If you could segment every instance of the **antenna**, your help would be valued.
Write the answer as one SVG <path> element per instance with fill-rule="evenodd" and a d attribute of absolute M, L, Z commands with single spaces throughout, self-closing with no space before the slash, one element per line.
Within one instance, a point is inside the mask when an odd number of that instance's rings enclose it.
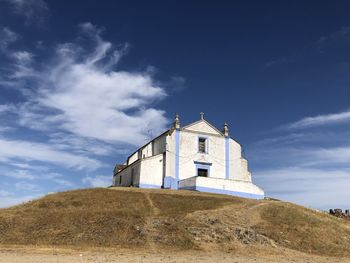
<path fill-rule="evenodd" d="M 146 132 L 146 136 L 145 141 L 151 141 L 153 138 L 153 130 L 152 129 L 148 129 Z"/>

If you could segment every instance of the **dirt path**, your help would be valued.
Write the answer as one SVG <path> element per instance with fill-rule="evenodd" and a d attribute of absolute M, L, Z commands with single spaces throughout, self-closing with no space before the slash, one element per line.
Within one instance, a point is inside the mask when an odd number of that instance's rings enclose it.
<path fill-rule="evenodd" d="M 148 200 L 151 210 L 151 214 L 146 220 L 144 229 L 146 233 L 146 243 L 148 244 L 150 252 L 151 251 L 155 251 L 157 250 L 157 246 L 155 245 L 155 241 L 158 235 L 158 232 L 155 224 L 157 220 L 156 218 L 160 213 L 160 211 L 154 204 L 149 193 L 145 192 L 147 193 L 144 194 L 146 199 Z"/>
<path fill-rule="evenodd" d="M 144 193 L 145 196 L 148 201 L 151 208 L 152 215 L 155 216 L 159 215 L 160 214 L 160 210 L 155 206 L 151 198 L 150 193 L 146 193 L 148 192 Z"/>
<path fill-rule="evenodd" d="M 76 251 L 41 249 L 0 249 L 0 263 L 83 263 L 102 263 L 115 262 L 122 263 L 127 262 L 136 263 L 147 263 L 156 262 L 165 263 L 169 262 L 174 263 L 197 262 L 202 263 L 225 262 L 232 263 L 287 263 L 291 262 L 296 263 L 330 263 L 349 263 L 350 260 L 346 259 L 325 258 L 306 255 L 288 255 L 280 256 L 276 255 L 272 256 L 257 256 L 253 255 L 249 256 L 244 256 L 231 253 L 207 253 L 196 251 L 181 253 L 174 253 L 166 254 L 163 252 L 161 253 L 121 251 L 109 252 Z"/>

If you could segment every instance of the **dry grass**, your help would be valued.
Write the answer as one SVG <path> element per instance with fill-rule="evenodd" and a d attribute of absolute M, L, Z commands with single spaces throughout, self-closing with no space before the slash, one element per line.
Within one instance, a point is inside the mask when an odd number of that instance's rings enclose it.
<path fill-rule="evenodd" d="M 6 209 L 0 209 L 0 245 L 25 245 L 83 247 L 110 247 L 167 249 L 199 249 L 218 248 L 222 250 L 235 250 L 243 247 L 272 250 L 277 246 L 315 254 L 337 256 L 350 256 L 350 222 L 339 219 L 292 204 L 271 200 L 259 201 L 227 196 L 186 191 L 152 190 L 125 188 L 100 189 L 99 188 L 65 192 L 49 195 L 43 198 L 21 205 Z"/>
<path fill-rule="evenodd" d="M 345 220 L 335 218 L 327 214 L 315 211 L 299 206 L 293 204 L 280 202 L 269 206 L 261 207 L 260 212 L 262 220 L 254 227 L 257 231 L 274 240 L 281 245 L 286 247 L 305 252 L 324 255 L 339 256 L 350 256 L 350 223 Z"/>

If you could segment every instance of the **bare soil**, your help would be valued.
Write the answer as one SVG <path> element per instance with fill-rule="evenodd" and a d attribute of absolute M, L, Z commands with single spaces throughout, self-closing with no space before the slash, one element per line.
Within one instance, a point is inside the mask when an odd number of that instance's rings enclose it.
<path fill-rule="evenodd" d="M 0 248 L 0 263 L 74 263 L 78 262 L 91 263 L 103 263 L 116 262 L 121 263 L 125 262 L 132 263 L 158 263 L 185 263 L 189 262 L 210 263 L 217 262 L 240 263 L 324 263 L 349 263 L 350 260 L 346 258 L 341 258 L 325 257 L 300 253 L 290 250 L 277 250 L 272 253 L 268 253 L 260 251 L 241 251 L 238 253 L 214 251 L 191 251 L 177 252 L 171 251 L 169 252 L 161 251 L 117 250 L 98 250 L 94 249 L 90 250 L 83 249 L 79 250 L 61 249 L 53 248 L 13 247 L 11 248 Z"/>

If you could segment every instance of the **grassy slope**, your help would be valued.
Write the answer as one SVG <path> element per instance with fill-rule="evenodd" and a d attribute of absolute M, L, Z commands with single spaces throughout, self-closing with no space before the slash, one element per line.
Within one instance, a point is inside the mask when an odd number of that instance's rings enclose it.
<path fill-rule="evenodd" d="M 281 246 L 301 251 L 324 255 L 345 256 L 350 256 L 350 222 L 339 219 L 292 204 L 275 201 L 259 201 L 227 196 L 183 191 L 159 190 L 148 190 L 117 188 L 119 189 L 95 189 L 79 190 L 49 195 L 43 198 L 21 205 L 6 209 L 0 209 L 0 244 L 33 245 L 94 246 L 146 247 L 161 248 L 166 247 L 188 249 L 202 247 L 215 246 L 224 249 L 234 249 L 238 247 L 253 246 L 268 247 Z"/>

